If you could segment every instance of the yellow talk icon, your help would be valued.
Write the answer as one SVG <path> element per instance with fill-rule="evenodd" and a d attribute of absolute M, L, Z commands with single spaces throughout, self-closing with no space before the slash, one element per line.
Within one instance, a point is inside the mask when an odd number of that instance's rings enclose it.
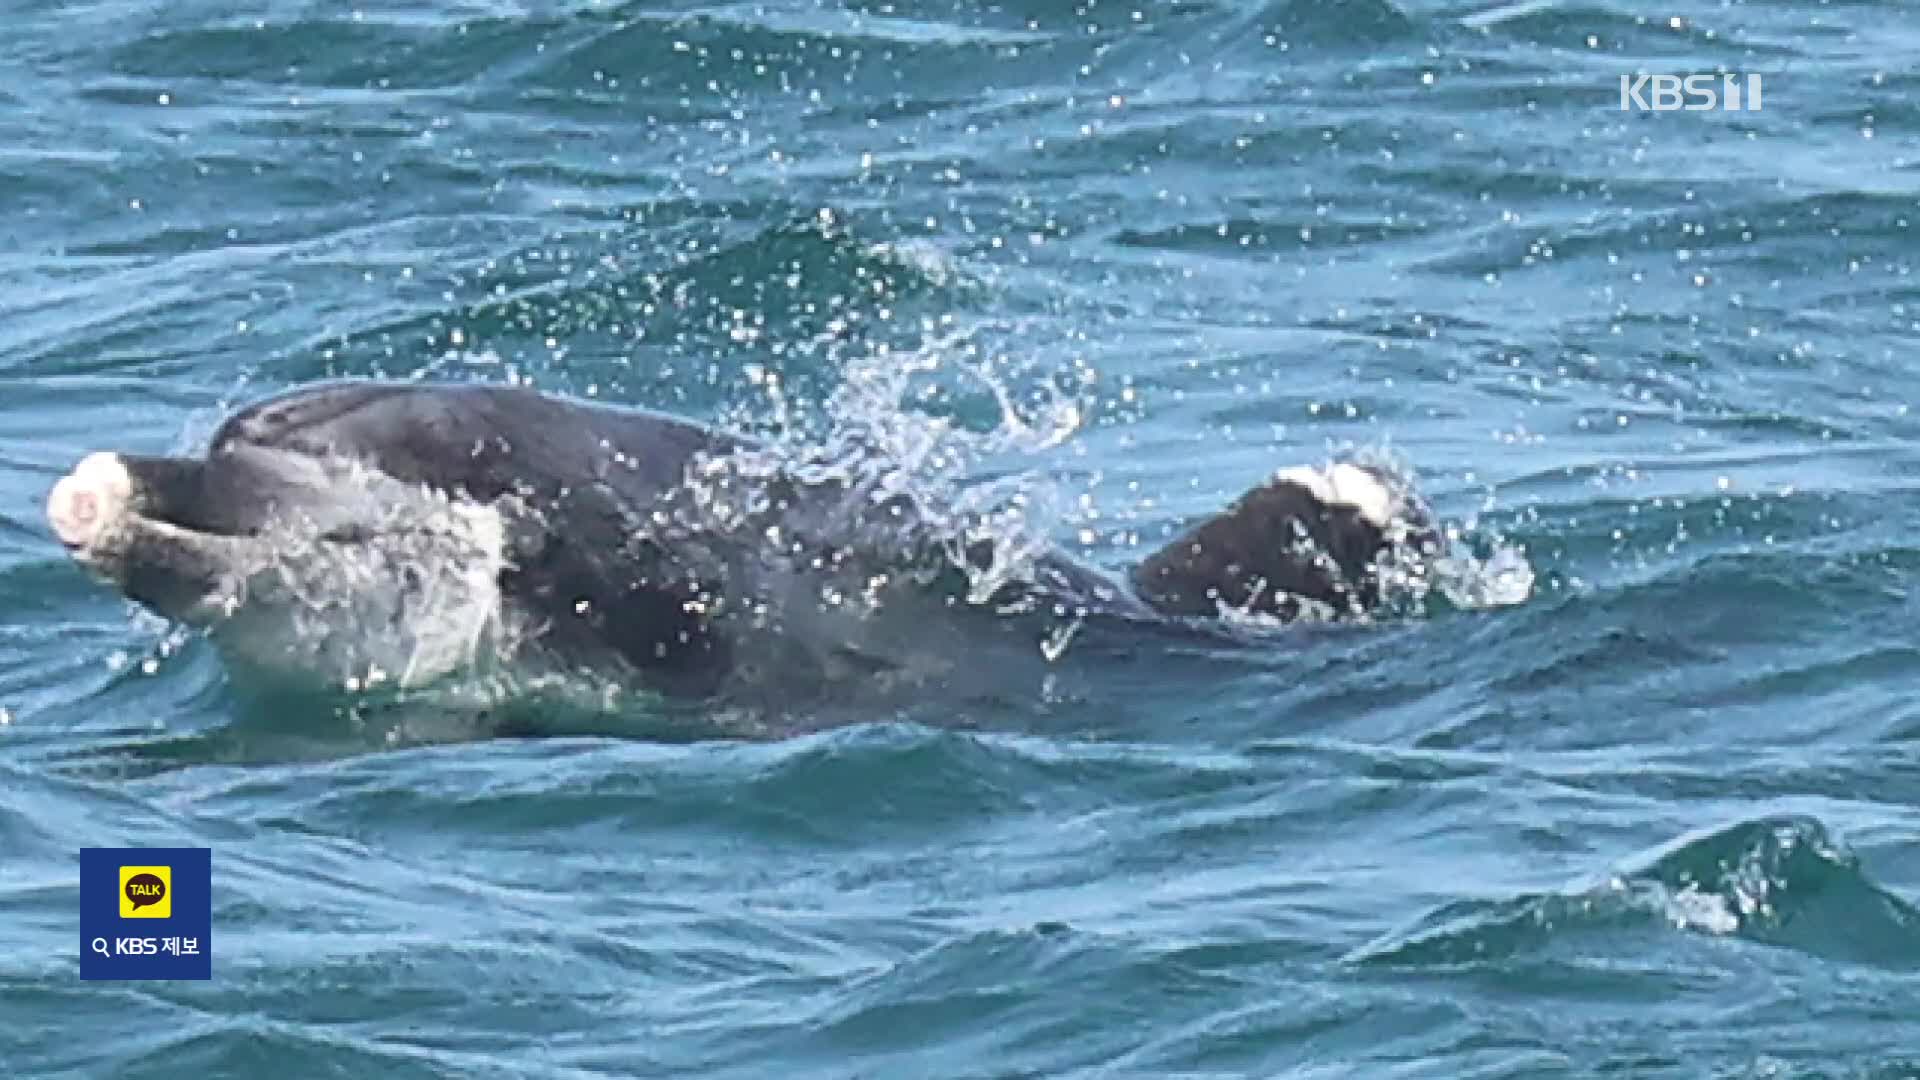
<path fill-rule="evenodd" d="M 171 885 L 171 868 L 167 866 L 121 866 L 119 872 L 120 896 L 119 913 L 122 918 L 170 918 L 172 894 Z"/>

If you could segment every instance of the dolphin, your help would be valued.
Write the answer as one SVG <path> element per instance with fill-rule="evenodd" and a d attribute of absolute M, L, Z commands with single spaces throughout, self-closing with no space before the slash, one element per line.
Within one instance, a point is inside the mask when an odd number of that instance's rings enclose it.
<path fill-rule="evenodd" d="M 1084 623 L 1137 633 L 1215 633 L 1234 613 L 1285 624 L 1308 616 L 1363 620 L 1382 602 L 1384 569 L 1405 556 L 1436 553 L 1439 541 L 1423 505 L 1379 470 L 1350 463 L 1283 469 L 1129 568 L 1111 571 L 1049 546 L 996 577 L 993 545 L 960 527 L 952 510 L 859 471 L 785 467 L 777 448 L 668 414 L 561 397 L 524 387 L 351 381 L 305 386 L 245 407 L 223 422 L 200 457 L 92 452 L 51 488 L 46 509 L 51 530 L 78 564 L 161 617 L 206 629 L 227 665 L 348 687 L 422 687 L 467 671 L 516 663 L 544 671 L 587 671 L 673 699 L 710 702 L 749 687 L 797 700 L 811 687 L 883 682 L 910 687 L 956 677 L 987 627 L 1031 657 Z"/>

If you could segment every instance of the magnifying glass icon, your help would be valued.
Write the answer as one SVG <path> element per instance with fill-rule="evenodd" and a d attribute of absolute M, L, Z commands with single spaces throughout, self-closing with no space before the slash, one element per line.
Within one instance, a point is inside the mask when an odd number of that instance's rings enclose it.
<path fill-rule="evenodd" d="M 90 943 L 91 950 L 95 953 L 104 956 L 110 956 L 106 938 L 97 936 Z"/>

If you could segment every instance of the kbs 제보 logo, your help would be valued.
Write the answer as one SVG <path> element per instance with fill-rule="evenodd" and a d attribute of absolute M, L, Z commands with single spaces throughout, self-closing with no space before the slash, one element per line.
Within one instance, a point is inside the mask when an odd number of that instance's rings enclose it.
<path fill-rule="evenodd" d="M 211 979 L 211 850 L 204 848 L 82 848 L 79 853 L 79 967 L 82 980 L 129 979 Z"/>

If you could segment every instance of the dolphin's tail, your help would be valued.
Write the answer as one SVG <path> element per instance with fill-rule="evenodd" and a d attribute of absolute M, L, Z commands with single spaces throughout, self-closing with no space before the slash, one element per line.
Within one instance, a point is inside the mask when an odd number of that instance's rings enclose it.
<path fill-rule="evenodd" d="M 1396 489 L 1380 471 L 1340 462 L 1326 469 L 1289 468 L 1242 496 L 1225 511 L 1193 527 L 1134 568 L 1131 577 L 1141 597 L 1165 615 L 1214 616 L 1227 609 L 1290 620 L 1315 609 L 1340 617 L 1363 615 L 1381 601 L 1379 566 L 1398 549 L 1434 552 L 1440 543 L 1424 508 Z"/>

